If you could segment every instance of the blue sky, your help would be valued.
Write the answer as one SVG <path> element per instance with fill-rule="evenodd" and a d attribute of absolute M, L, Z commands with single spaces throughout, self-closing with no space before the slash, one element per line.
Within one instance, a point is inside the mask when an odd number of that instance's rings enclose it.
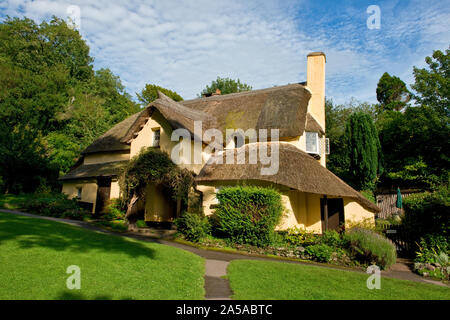
<path fill-rule="evenodd" d="M 80 31 L 90 47 L 96 69 L 106 66 L 120 76 L 129 93 L 133 95 L 142 89 L 145 83 L 153 83 L 177 91 L 186 99 L 195 98 L 198 93 L 217 76 L 238 78 L 257 89 L 306 80 L 306 54 L 313 51 L 324 51 L 327 56 L 327 81 L 326 95 L 338 103 L 345 103 L 353 99 L 376 103 L 375 91 L 378 80 L 385 71 L 400 77 L 409 85 L 413 82 L 412 66 L 423 67 L 425 57 L 437 49 L 444 50 L 450 45 L 450 1 L 312 1 L 308 0 L 288 1 L 233 1 L 196 0 L 192 1 L 153 0 L 138 1 L 128 0 L 64 1 L 42 0 L 0 0 L 0 20 L 7 15 L 14 17 L 26 16 L 39 22 L 54 15 L 64 18 L 68 16 L 68 6 L 75 5 L 80 8 Z M 366 11 L 369 5 L 378 5 L 381 12 L 381 29 L 368 29 L 366 22 L 369 16 Z"/>

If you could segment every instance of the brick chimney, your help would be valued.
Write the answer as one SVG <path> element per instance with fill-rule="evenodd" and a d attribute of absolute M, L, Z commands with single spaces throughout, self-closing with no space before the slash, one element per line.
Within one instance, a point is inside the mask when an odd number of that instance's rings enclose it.
<path fill-rule="evenodd" d="M 218 87 L 215 92 L 216 93 L 212 93 L 212 96 L 221 95 L 221 91 Z"/>
<path fill-rule="evenodd" d="M 318 122 L 325 131 L 325 71 L 326 57 L 323 52 L 312 52 L 307 55 L 307 81 L 306 85 L 310 90 L 312 95 L 311 96 L 308 107 L 308 111 Z"/>

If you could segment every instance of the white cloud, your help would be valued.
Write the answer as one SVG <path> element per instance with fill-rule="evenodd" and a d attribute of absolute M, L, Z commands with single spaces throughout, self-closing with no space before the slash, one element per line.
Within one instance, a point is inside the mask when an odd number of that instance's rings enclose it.
<path fill-rule="evenodd" d="M 0 5 L 2 15 L 27 16 L 38 21 L 49 18 L 53 14 L 64 18 L 68 5 L 78 5 L 81 9 L 81 32 L 91 48 L 91 53 L 95 58 L 95 68 L 108 67 L 115 73 L 119 75 L 131 94 L 141 90 L 145 83 L 155 83 L 176 91 L 186 98 L 193 98 L 217 76 L 239 78 L 256 89 L 306 80 L 306 54 L 311 51 L 324 51 L 327 55 L 327 96 L 338 102 L 345 102 L 353 96 L 360 100 L 374 101 L 376 84 L 383 71 L 411 78 L 412 65 L 430 54 L 431 50 L 448 46 L 449 32 L 444 23 L 450 16 L 438 6 L 413 2 L 404 8 L 393 2 L 382 6 L 382 28 L 378 31 L 365 29 L 366 8 L 345 7 L 335 12 L 331 10 L 320 16 L 308 17 L 308 3 L 293 1 L 279 3 L 275 1 L 229 1 L 225 2 L 201 0 L 183 3 L 170 0 L 160 1 L 114 1 L 100 0 L 94 1 L 10 0 Z M 416 41 L 420 48 L 410 48 L 411 41 Z M 316 29 L 306 28 L 312 24 Z M 393 45 L 401 49 L 396 51 Z"/>

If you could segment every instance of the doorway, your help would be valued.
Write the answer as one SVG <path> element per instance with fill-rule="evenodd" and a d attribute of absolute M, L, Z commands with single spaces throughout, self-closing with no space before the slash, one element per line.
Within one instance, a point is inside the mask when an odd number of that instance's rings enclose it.
<path fill-rule="evenodd" d="M 97 185 L 98 185 L 96 201 L 95 214 L 99 214 L 103 209 L 105 205 L 110 198 L 111 184 L 111 177 L 98 177 L 97 180 Z"/>
<path fill-rule="evenodd" d="M 344 229 L 345 218 L 344 217 L 344 204 L 342 198 L 321 198 L 321 210 L 322 230 L 326 231 L 327 230 L 343 231 Z M 325 206 L 327 207 L 328 215 L 328 228 L 326 228 L 325 213 Z"/>

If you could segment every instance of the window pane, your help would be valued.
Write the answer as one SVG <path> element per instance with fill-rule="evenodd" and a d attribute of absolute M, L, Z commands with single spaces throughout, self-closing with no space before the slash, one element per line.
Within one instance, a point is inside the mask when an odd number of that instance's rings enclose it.
<path fill-rule="evenodd" d="M 158 129 L 153 131 L 153 146 L 156 147 L 160 145 L 160 129 Z"/>
<path fill-rule="evenodd" d="M 306 132 L 306 151 L 312 153 L 318 153 L 318 134 L 314 132 Z"/>

